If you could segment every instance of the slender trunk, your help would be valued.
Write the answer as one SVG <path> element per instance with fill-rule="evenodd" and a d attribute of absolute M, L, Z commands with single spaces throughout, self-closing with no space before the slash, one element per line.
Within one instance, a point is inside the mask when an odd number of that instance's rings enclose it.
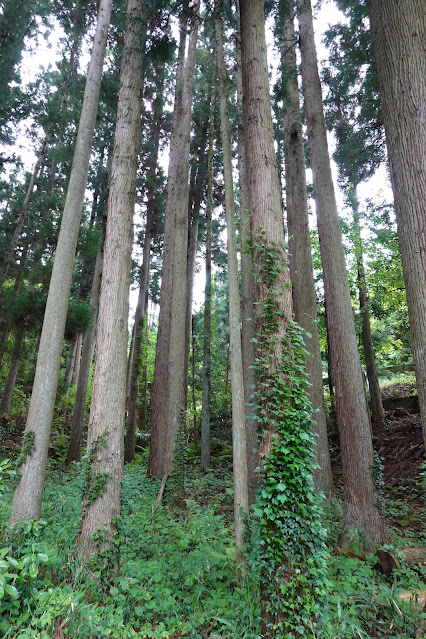
<path fill-rule="evenodd" d="M 104 249 L 104 256 L 97 331 L 96 359 L 93 383 L 87 449 L 88 475 L 83 497 L 81 530 L 78 543 L 84 558 L 88 559 L 94 553 L 111 547 L 113 543 L 115 522 L 120 512 L 120 499 L 123 468 L 123 457 L 128 329 L 128 314 L 134 208 L 136 197 L 137 169 L 140 141 L 142 102 L 143 64 L 146 34 L 146 8 L 142 0 L 128 0 L 118 99 L 117 114 L 109 193 L 107 222 Z M 96 543 L 95 536 L 101 532 L 102 540 Z M 93 486 L 102 487 L 95 491 Z"/>
<path fill-rule="evenodd" d="M 198 437 L 197 428 L 196 405 L 196 346 L 197 346 L 195 333 L 194 326 L 194 317 L 192 317 L 192 328 L 191 332 L 192 336 L 192 399 L 193 421 L 193 438 L 196 442 Z"/>
<path fill-rule="evenodd" d="M 135 456 L 135 441 L 137 418 L 137 407 L 140 363 L 142 348 L 142 341 L 146 336 L 143 330 L 144 324 L 143 318 L 147 312 L 149 288 L 150 258 L 151 239 L 157 232 L 159 226 L 157 200 L 157 174 L 161 129 L 164 104 L 164 81 L 165 69 L 163 63 L 157 71 L 156 82 L 156 96 L 153 103 L 152 116 L 152 128 L 150 133 L 151 151 L 147 164 L 148 168 L 146 177 L 147 187 L 147 206 L 146 227 L 144 243 L 142 267 L 140 273 L 140 285 L 132 338 L 132 350 L 129 356 L 127 405 L 128 411 L 124 456 L 125 462 L 132 462 Z M 146 404 L 146 391 L 142 401 Z M 144 377 L 146 386 L 146 364 Z"/>
<path fill-rule="evenodd" d="M 406 291 L 424 441 L 426 446 L 426 296 L 426 171 L 425 159 L 426 137 L 426 57 L 425 53 L 426 29 L 425 7 L 423 0 L 368 0 L 373 44 L 379 83 L 389 161 L 404 279 Z"/>
<path fill-rule="evenodd" d="M 235 225 L 234 194 L 233 185 L 231 143 L 228 104 L 228 81 L 224 57 L 222 29 L 217 5 L 215 27 L 217 61 L 219 80 L 219 105 L 223 159 L 223 167 L 225 187 L 225 205 L 227 237 L 228 290 L 229 316 L 229 329 L 232 411 L 233 470 L 234 488 L 234 523 L 237 561 L 241 561 L 244 534 L 243 517 L 248 511 L 248 488 L 246 438 L 244 382 L 242 359 L 239 280 Z"/>
<path fill-rule="evenodd" d="M 14 284 L 14 293 L 15 297 L 18 295 L 22 285 L 27 260 L 28 248 L 28 244 L 26 243 L 23 250 L 22 254 L 21 254 L 19 270 Z M 6 351 L 10 333 L 12 329 L 12 319 L 6 319 L 3 331 L 1 338 L 0 347 L 0 369 L 2 364 L 3 358 Z"/>
<path fill-rule="evenodd" d="M 147 360 L 148 344 L 148 335 L 147 308 L 146 306 L 144 314 L 145 319 L 144 324 L 143 338 L 144 342 L 144 356 L 142 364 L 142 376 L 139 382 L 138 390 L 139 394 L 139 402 L 138 423 L 140 432 L 146 433 L 147 421 L 147 374 L 148 364 Z"/>
<path fill-rule="evenodd" d="M 308 139 L 316 205 L 318 229 L 323 270 L 331 355 L 333 367 L 336 401 L 336 410 L 339 430 L 344 482 L 344 534 L 348 539 L 357 531 L 361 532 L 366 542 L 374 548 L 384 540 L 386 535 L 384 524 L 377 507 L 377 498 L 372 476 L 373 454 L 369 416 L 363 382 L 363 376 L 359 357 L 349 287 L 328 150 L 314 37 L 312 13 L 310 0 L 298 0 L 302 80 L 308 131 Z"/>
<path fill-rule="evenodd" d="M 186 285 L 188 228 L 188 190 L 189 156 L 193 83 L 198 26 L 198 7 L 196 3 L 191 21 L 187 59 L 184 60 L 185 39 L 184 34 L 186 25 L 182 23 L 180 48 L 181 56 L 178 62 L 176 85 L 174 114 L 171 134 L 164 239 L 164 250 L 158 331 L 152 402 L 151 433 L 151 442 L 148 466 L 148 473 L 161 478 L 172 470 L 176 435 L 179 427 L 184 400 Z"/>
<path fill-rule="evenodd" d="M 373 425 L 380 426 L 383 422 L 385 415 L 381 397 L 371 330 L 369 305 L 365 274 L 362 244 L 359 214 L 359 205 L 356 192 L 356 187 L 350 187 L 348 197 L 352 207 L 354 226 L 354 233 L 355 253 L 357 264 L 357 272 L 359 300 L 362 324 L 362 329 L 361 336 L 366 367 L 369 389 Z"/>
<path fill-rule="evenodd" d="M 102 272 L 103 256 L 103 238 L 102 236 L 98 250 L 92 284 L 90 303 L 92 312 L 90 324 L 85 334 L 81 359 L 80 373 L 78 379 L 76 395 L 71 424 L 71 428 L 69 444 L 66 462 L 81 461 L 81 442 L 84 423 L 84 416 L 86 404 L 86 398 L 91 366 L 95 344 L 97 319 Z"/>
<path fill-rule="evenodd" d="M 68 354 L 65 372 L 65 380 L 68 388 L 71 384 L 72 378 L 74 370 L 77 350 L 77 335 L 74 335 L 71 339 Z"/>
<path fill-rule="evenodd" d="M 246 149 L 243 106 L 243 89 L 242 80 L 240 26 L 239 3 L 237 2 L 236 14 L 237 18 L 237 29 L 236 48 L 237 66 L 236 70 L 237 82 L 238 136 L 238 159 L 239 181 L 240 211 L 241 265 L 241 307 L 242 329 L 242 348 L 244 383 L 244 391 L 246 406 L 246 433 L 247 455 L 248 490 L 249 505 L 255 502 L 255 491 L 259 484 L 259 476 L 255 469 L 259 466 L 257 424 L 257 420 L 254 407 L 250 405 L 255 381 L 254 370 L 252 366 L 255 356 L 254 288 L 252 273 L 253 269 L 250 252 L 251 239 L 250 232 L 250 219 L 248 201 L 246 169 Z"/>
<path fill-rule="evenodd" d="M 80 371 L 81 359 L 82 351 L 83 335 L 82 333 L 78 333 L 76 341 L 76 348 L 75 361 L 71 381 L 71 385 L 77 385 L 79 377 Z"/>
<path fill-rule="evenodd" d="M 203 330 L 203 375 L 201 429 L 201 468 L 204 472 L 210 465 L 210 423 L 211 417 L 210 410 L 211 370 L 211 325 L 212 303 L 212 223 L 213 187 L 214 132 L 215 90 L 215 75 L 214 73 L 210 95 L 210 111 L 207 167 L 208 179 L 206 211 L 206 247 L 205 270 L 205 288 Z"/>
<path fill-rule="evenodd" d="M 19 214 L 18 218 L 11 241 L 4 255 L 0 273 L 0 291 L 1 291 L 9 269 L 14 251 L 20 237 L 29 208 L 33 194 L 36 181 L 40 173 L 46 157 L 47 145 L 47 135 L 43 141 L 38 157 L 31 176 L 25 199 Z"/>
<path fill-rule="evenodd" d="M 223 409 L 224 415 L 223 422 L 224 434 L 227 435 L 229 430 L 229 404 L 228 400 L 229 394 L 229 389 L 230 367 L 230 354 L 229 341 L 227 350 L 225 368 L 225 383 L 224 402 Z"/>
<path fill-rule="evenodd" d="M 20 361 L 22 349 L 25 339 L 25 332 L 23 329 L 19 329 L 16 334 L 15 338 L 15 342 L 11 357 L 11 361 L 0 405 L 0 415 L 8 415 L 10 411 L 14 389 Z"/>
<path fill-rule="evenodd" d="M 124 453 L 124 461 L 127 463 L 133 462 L 135 455 L 135 446 L 137 411 L 138 387 L 140 359 L 143 334 L 143 316 L 145 311 L 149 285 L 149 271 L 150 255 L 151 233 L 151 221 L 147 219 L 147 225 L 145 235 L 142 267 L 140 273 L 140 283 L 138 299 L 135 315 L 134 326 L 134 350 L 131 368 L 130 383 L 130 389 L 128 403 L 127 429 L 126 433 Z"/>
<path fill-rule="evenodd" d="M 10 523 L 24 519 L 40 517 L 51 426 L 52 422 L 68 303 L 78 234 L 86 184 L 98 103 L 104 56 L 112 5 L 112 0 L 101 0 L 97 25 L 87 79 L 70 178 L 54 262 L 39 349 L 34 383 L 26 427 L 27 440 L 34 443 L 20 468 L 20 479 L 14 493 Z"/>
<path fill-rule="evenodd" d="M 131 380 L 134 357 L 135 343 L 135 337 L 136 325 L 134 322 L 132 329 L 131 339 L 129 353 L 127 360 L 126 379 L 126 411 L 128 410 L 128 406 L 130 397 L 131 387 Z"/>
<path fill-rule="evenodd" d="M 317 468 L 314 474 L 316 488 L 330 498 L 333 492 L 333 487 L 324 399 L 321 358 L 317 318 L 316 301 L 311 250 L 302 124 L 300 112 L 296 54 L 296 39 L 292 14 L 284 19 L 284 36 L 282 45 L 283 57 L 283 69 L 286 92 L 284 123 L 284 141 L 287 217 L 289 241 L 289 263 L 292 286 L 293 309 L 296 322 L 306 331 L 304 337 L 306 348 L 309 353 L 306 357 L 306 370 L 310 385 L 308 393 L 313 410 L 313 430 L 315 434 Z"/>
<path fill-rule="evenodd" d="M 10 333 L 12 329 L 12 321 L 8 318 L 5 323 L 0 346 L 0 368 L 7 349 Z"/>
<path fill-rule="evenodd" d="M 184 391 L 185 395 L 184 406 L 186 408 L 188 404 L 188 375 L 189 369 L 190 349 L 192 326 L 192 315 L 193 295 L 196 258 L 198 246 L 198 235 L 201 204 L 201 194 L 195 193 L 193 198 L 192 217 L 192 222 L 190 227 L 188 240 L 187 263 L 186 294 L 186 312 L 185 335 L 185 365 L 184 374 L 185 386 Z"/>

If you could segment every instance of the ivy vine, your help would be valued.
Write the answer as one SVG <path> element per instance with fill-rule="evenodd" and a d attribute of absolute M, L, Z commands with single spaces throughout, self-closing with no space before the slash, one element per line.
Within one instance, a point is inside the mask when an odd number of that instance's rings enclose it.
<path fill-rule="evenodd" d="M 256 374 L 256 388 L 253 401 L 260 431 L 273 432 L 270 453 L 262 462 L 262 484 L 258 492 L 254 512 L 258 522 L 259 532 L 262 627 L 263 636 L 279 639 L 310 639 L 318 636 L 320 612 L 325 603 L 327 589 L 325 531 L 321 523 L 321 497 L 316 494 L 312 477 L 315 466 L 312 426 L 312 410 L 306 390 L 309 385 L 305 371 L 305 359 L 308 354 L 305 348 L 302 329 L 290 318 L 286 324 L 284 337 L 281 324 L 284 312 L 280 306 L 282 296 L 280 272 L 281 268 L 280 251 L 259 242 L 256 246 L 256 255 L 262 266 L 256 274 L 256 281 L 262 285 L 263 297 L 257 308 L 257 356 L 253 364 Z"/>
<path fill-rule="evenodd" d="M 107 431 L 95 439 L 92 443 L 85 456 L 82 461 L 82 469 L 83 495 L 81 516 L 84 516 L 91 503 L 93 503 L 105 493 L 111 473 L 102 471 L 94 472 L 92 468 L 96 455 L 101 448 L 106 448 L 108 444 L 108 438 L 109 432 Z"/>

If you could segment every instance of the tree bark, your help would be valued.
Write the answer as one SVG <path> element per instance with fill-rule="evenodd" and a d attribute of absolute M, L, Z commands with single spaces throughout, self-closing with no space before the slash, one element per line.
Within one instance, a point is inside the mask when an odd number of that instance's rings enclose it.
<path fill-rule="evenodd" d="M 96 357 L 93 385 L 87 449 L 88 479 L 84 488 L 81 531 L 78 542 L 84 558 L 88 559 L 93 553 L 112 546 L 114 534 L 115 521 L 120 512 L 120 499 L 123 468 L 124 428 L 125 412 L 129 295 L 133 230 L 133 215 L 136 197 L 137 167 L 140 144 L 140 135 L 142 104 L 143 64 L 146 34 L 146 9 L 143 0 L 128 0 L 124 44 L 121 66 L 116 125 L 109 191 L 107 222 L 104 249 L 104 256 L 97 331 Z M 94 535 L 101 533 L 100 542 L 95 542 Z M 93 485 L 102 487 L 97 491 L 92 490 Z"/>
<path fill-rule="evenodd" d="M 285 17 L 282 48 L 283 54 L 282 58 L 286 98 L 284 108 L 284 143 L 287 217 L 289 240 L 289 263 L 292 286 L 293 307 L 295 320 L 306 332 L 304 336 L 306 348 L 309 352 L 306 358 L 306 371 L 311 385 L 308 392 L 313 411 L 313 430 L 315 434 L 317 468 L 314 475 L 315 487 L 329 498 L 333 492 L 333 480 L 330 460 L 324 399 L 321 358 L 317 318 L 316 301 L 311 250 L 303 138 L 299 99 L 299 91 L 297 75 L 296 42 L 293 19 L 292 15 Z"/>
<path fill-rule="evenodd" d="M 426 166 L 425 159 L 426 137 L 426 56 L 425 52 L 426 32 L 426 19 L 424 3 L 420 0 L 368 0 L 373 44 L 379 83 L 389 161 L 404 279 L 406 290 L 417 384 L 424 439 L 426 445 L 426 213 Z"/>
<path fill-rule="evenodd" d="M 201 468 L 204 472 L 210 465 L 210 426 L 211 414 L 210 410 L 211 372 L 211 330 L 212 308 L 212 223 L 213 189 L 214 132 L 215 126 L 214 118 L 215 108 L 215 73 L 211 88 L 208 151 L 208 159 L 207 163 L 208 181 L 206 211 L 206 243 L 205 276 L 204 312 L 203 321 L 203 375 L 201 429 Z"/>
<path fill-rule="evenodd" d="M 71 381 L 71 385 L 77 385 L 79 377 L 80 371 L 81 359 L 82 353 L 83 333 L 78 333 L 76 340 L 76 350 L 74 366 L 72 373 Z"/>
<path fill-rule="evenodd" d="M 71 339 L 69 347 L 67 360 L 65 372 L 65 379 L 67 387 L 71 386 L 71 382 L 75 365 L 75 361 L 77 349 L 77 335 L 74 335 Z"/>
<path fill-rule="evenodd" d="M 234 493 L 234 524 L 237 561 L 241 561 L 244 536 L 243 516 L 248 512 L 248 489 L 244 383 L 242 359 L 239 280 L 235 225 L 235 214 L 232 169 L 231 138 L 230 133 L 228 103 L 228 82 L 224 57 L 222 29 L 217 5 L 216 7 L 215 29 L 217 62 L 219 81 L 219 106 L 223 159 L 223 168 L 225 187 L 225 205 L 227 236 L 228 293 L 229 313 L 229 331 L 232 413 L 233 469 Z"/>
<path fill-rule="evenodd" d="M 259 306 L 269 293 L 260 274 L 264 264 L 264 258 L 258 246 L 264 245 L 266 251 L 270 247 L 277 254 L 276 261 L 281 267 L 277 287 L 283 293 L 277 301 L 282 315 L 275 351 L 270 358 L 272 371 L 281 357 L 281 341 L 292 314 L 292 303 L 288 269 L 286 267 L 286 261 L 281 191 L 275 154 L 267 64 L 263 4 L 258 0 L 240 0 L 241 22 L 241 36 L 244 112 L 246 136 L 246 155 L 248 194 L 253 249 L 252 254 L 255 285 L 254 296 L 256 311 L 256 334 L 263 334 L 266 328 L 261 321 Z M 261 435 L 260 452 L 268 457 L 273 437 L 273 432 L 270 428 Z"/>
<path fill-rule="evenodd" d="M 49 442 L 59 371 L 62 346 L 80 219 L 83 206 L 94 128 L 96 119 L 104 56 L 112 5 L 112 0 L 101 0 L 96 30 L 86 84 L 71 173 L 54 262 L 44 320 L 33 388 L 25 432 L 34 433 L 34 446 L 32 452 L 27 455 L 20 469 L 20 479 L 14 493 L 10 523 L 23 519 L 40 517 Z"/>
<path fill-rule="evenodd" d="M 77 389 L 76 394 L 71 425 L 71 430 L 66 462 L 68 464 L 73 461 L 81 461 L 81 441 L 84 423 L 84 417 L 86 402 L 87 389 L 89 380 L 91 364 L 95 345 L 97 320 L 102 273 L 103 257 L 103 238 L 102 236 L 98 250 L 92 284 L 90 303 L 92 311 L 92 315 L 90 324 L 85 334 L 81 359 L 80 373 L 78 377 Z"/>
<path fill-rule="evenodd" d="M 170 147 L 163 257 L 162 280 L 160 298 L 160 308 L 152 400 L 151 433 L 151 442 L 147 473 L 161 478 L 172 470 L 176 436 L 181 420 L 185 395 L 184 391 L 186 292 L 188 225 L 188 185 L 192 95 L 198 27 L 198 5 L 196 3 L 190 25 L 190 30 L 187 59 L 183 57 L 185 49 L 185 23 L 181 27 L 180 57 L 177 68 L 175 100 Z"/>
<path fill-rule="evenodd" d="M 242 349 L 244 384 L 244 391 L 246 406 L 246 434 L 247 456 L 248 492 L 249 505 L 253 504 L 255 500 L 255 491 L 259 484 L 259 476 L 255 471 L 259 465 L 257 423 L 254 406 L 248 405 L 251 401 L 255 380 L 254 371 L 252 367 L 255 356 L 254 283 L 252 274 L 253 268 L 250 250 L 251 241 L 246 169 L 246 148 L 243 106 L 243 90 L 241 58 L 240 17 L 238 1 L 236 11 L 237 23 L 236 52 L 237 62 L 236 74 L 237 84 L 238 145 L 239 194 L 240 200 L 240 230 L 241 252 L 241 305 L 242 331 Z"/>
<path fill-rule="evenodd" d="M 336 408 L 339 430 L 344 482 L 344 534 L 348 539 L 356 531 L 361 532 L 373 549 L 385 539 L 385 527 L 377 507 L 377 499 L 372 477 L 373 453 L 369 416 L 363 381 L 363 376 L 358 352 L 354 321 L 344 255 L 328 150 L 320 84 L 314 38 L 312 12 L 310 0 L 298 0 L 299 37 L 302 61 L 302 81 L 307 122 L 309 151 L 313 175 L 313 180 L 324 282 L 331 353 L 335 386 Z"/>
<path fill-rule="evenodd" d="M 140 272 L 140 282 L 138 300 L 135 314 L 134 327 L 134 351 L 131 365 L 130 384 L 130 390 L 128 400 L 127 428 L 126 432 L 124 452 L 124 462 L 128 463 L 133 462 L 135 455 L 138 387 L 140 358 L 143 334 L 143 317 L 145 313 L 147 299 L 149 287 L 149 274 L 151 234 L 151 219 L 147 219 L 147 222 L 144 241 L 143 260 Z"/>
<path fill-rule="evenodd" d="M 373 342 L 372 338 L 368 295 L 365 274 L 363 253 L 359 213 L 359 205 L 355 185 L 349 187 L 348 197 L 352 207 L 354 226 L 354 234 L 355 252 L 357 264 L 357 272 L 359 299 L 362 327 L 361 336 L 366 367 L 371 404 L 372 421 L 375 426 L 380 426 L 383 422 L 385 415 L 380 392 Z"/>

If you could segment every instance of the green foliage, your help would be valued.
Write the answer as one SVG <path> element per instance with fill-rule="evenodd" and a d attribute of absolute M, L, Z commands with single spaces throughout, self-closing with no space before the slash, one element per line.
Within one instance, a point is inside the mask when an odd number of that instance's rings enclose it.
<path fill-rule="evenodd" d="M 321 523 L 321 500 L 315 492 L 312 476 L 314 466 L 311 409 L 307 395 L 307 379 L 304 371 L 306 352 L 300 327 L 289 319 L 282 339 L 282 312 L 278 306 L 281 293 L 277 288 L 281 266 L 274 247 L 267 247 L 262 243 L 255 246 L 260 255 L 261 270 L 257 277 L 267 291 L 258 309 L 257 354 L 254 364 L 257 380 L 254 402 L 261 435 L 266 432 L 272 432 L 272 444 L 269 456 L 263 460 L 262 485 L 256 500 L 254 512 L 258 519 L 259 535 L 257 559 L 260 571 L 263 622 L 267 628 L 267 636 L 283 639 L 292 639 L 296 637 L 311 638 L 316 637 L 319 618 L 328 585 L 325 569 L 325 531 Z"/>
<path fill-rule="evenodd" d="M 374 567 L 377 563 L 377 557 L 370 555 L 365 562 L 353 557 L 346 556 L 332 557 L 329 564 L 329 571 L 331 579 L 328 601 L 324 611 L 324 635 L 327 639 L 342 638 L 356 638 L 367 639 L 372 636 L 388 639 L 402 639 L 415 636 L 415 629 L 420 615 L 411 609 L 410 605 L 398 598 L 399 594 L 407 587 L 419 587 L 419 581 L 414 572 L 404 578 L 405 588 L 401 588 L 401 573 L 396 571 L 390 584 L 380 580 Z"/>
<path fill-rule="evenodd" d="M 77 599 L 69 585 L 55 586 L 52 580 L 52 572 L 58 565 L 59 560 L 56 552 L 40 538 L 46 525 L 45 521 L 28 520 L 19 523 L 3 531 L 3 538 L 9 541 L 9 545 L 0 548 L 0 630 L 2 637 L 18 637 L 22 639 L 50 639 L 55 619 L 59 617 L 64 620 L 71 615 L 73 607 Z M 8 459 L 0 463 L 0 505 L 4 486 L 4 477 L 15 473 Z"/>
<path fill-rule="evenodd" d="M 67 316 L 65 334 L 66 339 L 69 339 L 78 333 L 85 333 L 91 321 L 93 311 L 89 303 L 82 300 L 70 300 Z"/>

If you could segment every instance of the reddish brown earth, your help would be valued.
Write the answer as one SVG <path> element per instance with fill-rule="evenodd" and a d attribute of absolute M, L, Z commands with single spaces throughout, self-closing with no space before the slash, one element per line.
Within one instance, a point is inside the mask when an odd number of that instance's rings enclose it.
<path fill-rule="evenodd" d="M 373 428 L 373 436 L 374 448 L 381 459 L 383 466 L 383 479 L 385 488 L 408 488 L 420 480 L 420 467 L 424 459 L 425 455 L 418 403 L 414 398 L 416 393 L 415 385 L 409 384 L 400 384 L 387 387 L 381 392 L 385 407 L 390 405 L 390 409 L 386 411 L 386 419 L 382 426 Z M 338 434 L 336 429 L 331 435 L 333 473 L 337 484 L 341 484 L 342 476 L 339 448 Z"/>

